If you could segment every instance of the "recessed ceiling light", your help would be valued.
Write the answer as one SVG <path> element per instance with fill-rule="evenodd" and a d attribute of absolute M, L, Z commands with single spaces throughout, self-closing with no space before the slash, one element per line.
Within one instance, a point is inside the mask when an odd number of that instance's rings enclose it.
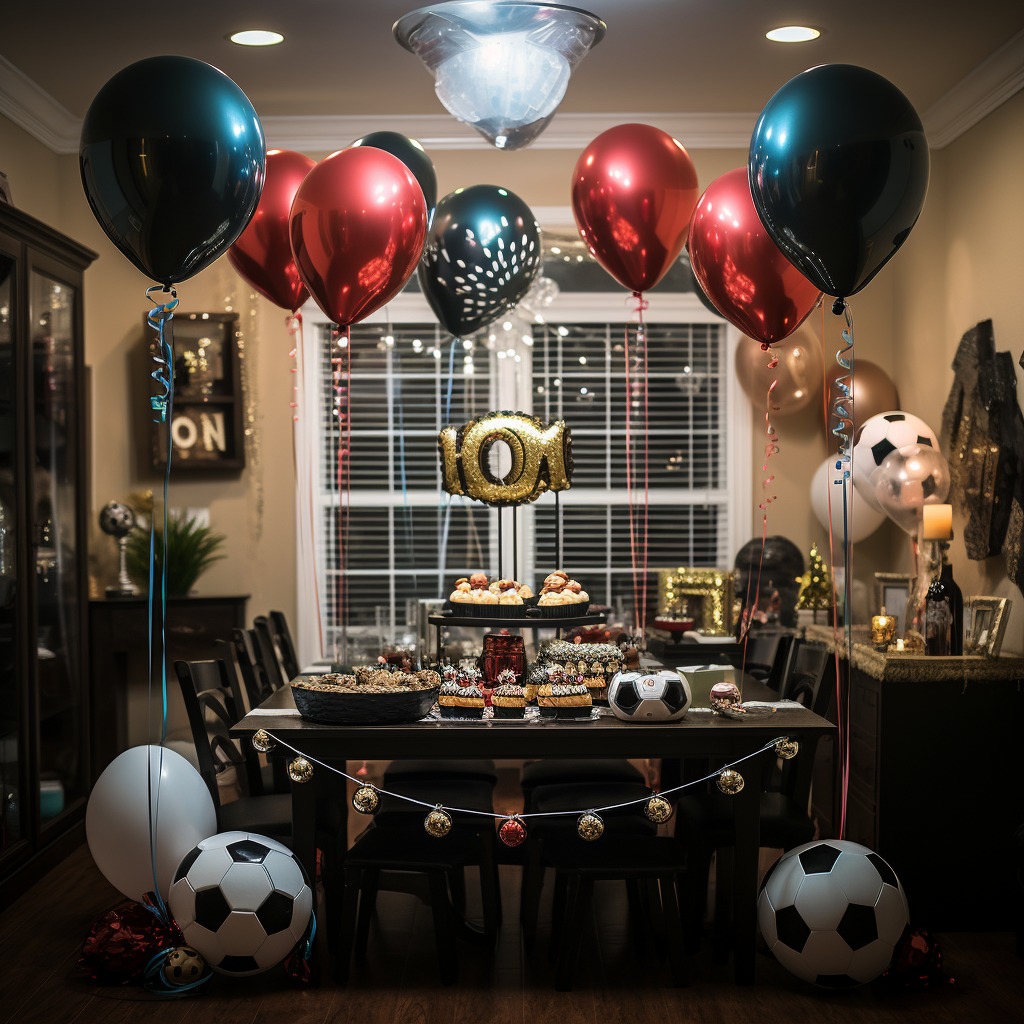
<path fill-rule="evenodd" d="M 269 46 L 278 44 L 284 41 L 284 36 L 277 32 L 266 30 L 245 30 L 230 34 L 229 39 L 234 43 L 245 46 Z"/>
<path fill-rule="evenodd" d="M 821 34 L 820 30 L 806 26 L 784 26 L 772 30 L 766 33 L 766 38 L 772 41 L 786 43 L 792 43 L 808 41 L 818 38 Z"/>

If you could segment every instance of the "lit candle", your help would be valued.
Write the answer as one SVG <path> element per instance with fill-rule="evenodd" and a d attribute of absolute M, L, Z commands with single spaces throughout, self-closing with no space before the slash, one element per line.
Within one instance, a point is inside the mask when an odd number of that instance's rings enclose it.
<path fill-rule="evenodd" d="M 904 640 L 901 638 L 896 640 L 896 651 L 900 652 L 904 651 Z"/>
<path fill-rule="evenodd" d="M 952 540 L 952 506 L 948 503 L 938 505 L 926 505 L 922 508 L 923 520 L 923 540 Z"/>

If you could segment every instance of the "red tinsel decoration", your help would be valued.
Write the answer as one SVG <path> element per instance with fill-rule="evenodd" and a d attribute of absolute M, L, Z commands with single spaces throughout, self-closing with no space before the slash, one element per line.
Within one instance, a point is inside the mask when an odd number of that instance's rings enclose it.
<path fill-rule="evenodd" d="M 882 976 L 883 981 L 895 988 L 912 989 L 927 989 L 942 983 L 945 977 L 943 965 L 943 954 L 941 948 L 932 935 L 925 929 L 917 929 L 906 933 L 891 966 Z M 951 984 L 955 979 L 949 978 Z"/>
<path fill-rule="evenodd" d="M 100 983 L 125 985 L 142 983 L 145 966 L 158 950 L 184 945 L 185 940 L 174 922 L 167 926 L 153 911 L 140 903 L 128 901 L 103 914 L 93 922 L 85 941 L 77 966 L 79 972 Z"/>

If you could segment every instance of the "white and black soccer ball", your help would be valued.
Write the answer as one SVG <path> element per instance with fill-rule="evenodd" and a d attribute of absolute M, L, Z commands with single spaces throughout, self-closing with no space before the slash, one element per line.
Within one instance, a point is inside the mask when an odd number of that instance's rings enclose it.
<path fill-rule="evenodd" d="M 608 688 L 608 703 L 616 717 L 629 722 L 661 722 L 681 719 L 690 707 L 691 693 L 689 683 L 676 672 L 663 670 L 659 672 L 626 671 L 615 673 Z"/>
<path fill-rule="evenodd" d="M 285 958 L 304 935 L 313 908 L 313 895 L 300 863 L 286 846 L 265 836 L 243 832 L 227 832 L 203 840 L 182 859 L 170 888 L 167 903 L 188 945 L 195 948 L 216 972 L 238 976 L 252 975 L 267 970 Z"/>
<path fill-rule="evenodd" d="M 765 876 L 758 899 L 758 925 L 770 951 L 787 970 L 804 980 L 826 988 L 852 988 L 873 980 L 888 968 L 909 920 L 907 901 L 899 881 L 887 862 L 863 845 L 841 840 L 824 840 L 805 844 L 784 854 Z"/>
<path fill-rule="evenodd" d="M 875 494 L 874 476 L 888 455 L 894 451 L 914 444 L 926 446 L 939 450 L 939 442 L 933 430 L 921 419 L 913 414 L 900 411 L 891 411 L 870 417 L 857 430 L 854 436 L 853 461 L 853 476 L 858 495 L 877 511 L 882 510 Z"/>

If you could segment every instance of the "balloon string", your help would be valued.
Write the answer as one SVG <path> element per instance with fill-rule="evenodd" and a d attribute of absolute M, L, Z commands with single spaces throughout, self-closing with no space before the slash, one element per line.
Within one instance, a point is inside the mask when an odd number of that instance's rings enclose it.
<path fill-rule="evenodd" d="M 338 651 L 337 640 L 334 645 L 336 661 L 347 662 L 348 549 L 351 491 L 350 432 L 351 394 L 351 338 L 350 327 L 332 328 L 332 349 L 333 381 L 335 393 L 335 412 L 338 422 L 337 483 L 339 504 L 338 525 L 339 574 L 337 589 L 338 614 L 337 619 L 341 629 L 341 659 L 337 657 Z"/>
<path fill-rule="evenodd" d="M 624 341 L 624 369 L 626 401 L 625 419 L 626 493 L 630 543 L 634 606 L 634 619 L 638 624 L 639 612 L 639 594 L 637 564 L 637 541 L 633 502 L 633 470 L 631 428 L 631 416 L 632 396 L 630 374 L 629 327 L 628 323 L 625 328 Z"/>
<path fill-rule="evenodd" d="M 318 636 L 318 654 L 322 659 L 324 652 L 324 633 L 316 550 L 312 472 L 315 459 L 310 457 L 310 445 L 315 435 L 315 427 L 303 405 L 306 383 L 303 318 L 300 312 L 285 317 L 286 327 L 292 338 L 293 347 L 291 351 L 293 382 L 292 386 L 293 454 L 297 491 L 299 498 L 298 523 L 301 558 L 310 558 Z"/>
<path fill-rule="evenodd" d="M 146 299 L 154 304 L 147 314 L 147 324 L 157 332 L 157 349 L 154 353 L 155 368 L 150 375 L 162 387 L 162 392 L 150 397 L 154 424 L 167 424 L 167 446 L 163 487 L 163 518 L 162 557 L 160 577 L 160 636 L 159 653 L 161 669 L 161 697 L 160 759 L 155 806 L 153 796 L 152 754 L 147 760 L 148 803 L 151 863 L 157 904 L 164 918 L 168 918 L 157 878 L 156 851 L 159 810 L 159 783 L 162 776 L 163 744 L 166 740 L 168 712 L 166 657 L 166 600 L 168 496 L 173 447 L 174 358 L 172 324 L 174 310 L 179 306 L 176 290 L 168 286 L 154 285 L 146 290 Z M 152 707 L 155 567 L 155 525 L 151 518 L 150 531 L 148 609 L 149 707 Z M 167 302 L 157 302 L 152 293 L 158 290 L 171 296 Z"/>
<path fill-rule="evenodd" d="M 649 306 L 649 302 L 638 293 L 634 296 L 637 301 L 636 317 L 638 322 L 637 337 L 638 347 L 642 353 L 643 365 L 643 395 L 644 449 L 643 462 L 644 484 L 643 533 L 641 551 L 642 561 L 641 584 L 641 612 L 639 626 L 640 637 L 644 635 L 647 613 L 649 534 L 649 382 L 647 333 L 644 325 L 643 312 Z"/>
<path fill-rule="evenodd" d="M 626 422 L 627 503 L 630 527 L 635 616 L 637 628 L 642 638 L 645 632 L 647 609 L 647 588 L 649 520 L 649 381 L 647 340 L 643 312 L 650 305 L 640 292 L 633 292 L 636 304 L 631 321 L 636 323 L 636 346 L 631 360 L 629 349 L 629 323 L 625 330 L 625 377 L 627 401 Z M 634 466 L 631 433 L 631 421 L 634 402 L 640 407 L 642 401 L 643 415 L 643 451 L 644 507 L 638 515 L 635 509 L 633 482 L 638 475 Z M 632 380 L 630 376 L 631 363 L 635 370 Z"/>

